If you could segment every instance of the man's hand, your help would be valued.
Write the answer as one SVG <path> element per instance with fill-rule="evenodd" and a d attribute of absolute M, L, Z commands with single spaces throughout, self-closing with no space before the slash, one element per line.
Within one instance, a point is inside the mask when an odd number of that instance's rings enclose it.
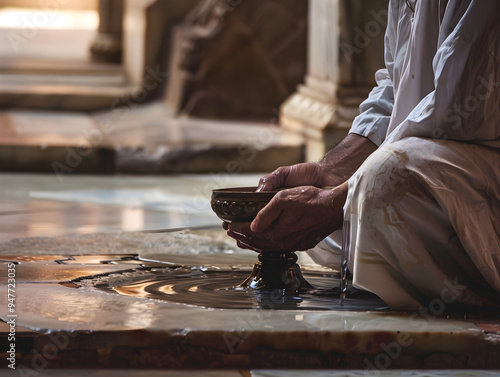
<path fill-rule="evenodd" d="M 304 163 L 278 168 L 274 172 L 263 177 L 260 181 L 258 191 L 269 191 L 284 187 L 311 186 L 320 187 L 335 187 L 340 185 L 349 179 L 369 155 L 378 148 L 367 138 L 354 134 L 349 134 L 345 139 L 329 152 L 326 155 L 323 160 L 318 163 Z"/>
<path fill-rule="evenodd" d="M 367 138 L 354 134 L 350 134 L 334 148 L 318 163 L 304 163 L 280 168 L 260 179 L 258 191 L 268 191 L 284 187 L 294 187 L 290 189 L 279 191 L 268 205 L 262 209 L 252 223 L 224 223 L 223 227 L 227 230 L 229 236 L 236 239 L 239 247 L 251 249 L 257 251 L 290 251 L 305 250 L 315 246 L 321 240 L 336 230 L 341 229 L 343 218 L 343 208 L 347 195 L 348 180 L 371 153 L 378 148 Z"/>
<path fill-rule="evenodd" d="M 301 163 L 290 166 L 280 167 L 273 172 L 261 178 L 259 184 L 257 191 L 271 191 L 279 188 L 286 187 L 311 186 L 320 187 L 324 187 L 328 186 L 333 187 L 337 186 L 343 183 L 334 173 L 326 169 L 318 163 L 308 162 L 310 163 Z"/>
<path fill-rule="evenodd" d="M 332 232 L 341 228 L 343 219 L 343 207 L 347 194 L 347 182 L 333 189 L 321 189 L 309 186 L 302 186 L 278 192 L 268 205 L 262 209 L 252 223 L 224 223 L 224 228 L 228 231 L 228 235 L 236 240 L 239 247 L 254 250 L 259 252 L 263 250 L 276 252 L 306 250 L 313 247 Z"/>

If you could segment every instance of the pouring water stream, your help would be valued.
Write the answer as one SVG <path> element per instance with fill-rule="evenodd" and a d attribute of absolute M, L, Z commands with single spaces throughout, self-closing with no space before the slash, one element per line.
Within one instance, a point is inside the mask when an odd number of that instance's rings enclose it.
<path fill-rule="evenodd" d="M 341 273 L 340 290 L 340 294 L 341 303 L 342 305 L 346 297 L 347 291 L 347 281 L 348 263 L 348 259 L 350 244 L 350 222 L 344 220 L 342 230 L 342 242 L 341 265 Z"/>

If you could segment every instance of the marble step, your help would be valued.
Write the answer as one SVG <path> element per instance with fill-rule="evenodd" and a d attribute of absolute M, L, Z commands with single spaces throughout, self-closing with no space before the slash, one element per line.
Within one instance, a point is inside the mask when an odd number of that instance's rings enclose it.
<path fill-rule="evenodd" d="M 177 117 L 173 116 L 162 103 L 143 105 L 131 102 L 125 97 L 119 97 L 118 102 L 113 109 L 97 113 L 59 112 L 28 110 L 13 110 L 0 112 L 0 171 L 29 171 L 54 173 L 59 177 L 73 173 L 129 173 L 136 174 L 225 172 L 229 173 L 248 172 L 268 172 L 279 166 L 293 164 L 303 160 L 303 139 L 271 124 L 242 122 L 226 122 Z"/>
<path fill-rule="evenodd" d="M 110 108 L 117 98 L 125 97 L 134 90 L 129 84 L 124 71 L 120 66 L 93 65 L 80 63 L 70 64 L 39 62 L 35 65 L 22 61 L 15 65 L 0 64 L 0 107 L 8 108 L 51 109 L 58 110 L 81 111 L 93 111 Z"/>

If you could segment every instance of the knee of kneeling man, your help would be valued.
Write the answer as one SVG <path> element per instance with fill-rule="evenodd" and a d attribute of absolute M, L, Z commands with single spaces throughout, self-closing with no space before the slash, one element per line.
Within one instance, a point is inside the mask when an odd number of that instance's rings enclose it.
<path fill-rule="evenodd" d="M 380 207 L 384 207 L 391 203 L 397 202 L 407 195 L 409 190 L 414 184 L 414 177 L 408 166 L 409 159 L 408 155 L 404 150 L 385 145 L 373 153 L 358 170 L 353 178 L 352 187 L 354 191 L 354 195 L 362 196 L 365 204 Z"/>

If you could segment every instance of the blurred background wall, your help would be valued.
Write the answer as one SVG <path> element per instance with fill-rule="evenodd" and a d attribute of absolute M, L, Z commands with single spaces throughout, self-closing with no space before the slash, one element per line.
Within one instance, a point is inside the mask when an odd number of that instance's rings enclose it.
<path fill-rule="evenodd" d="M 212 143 L 212 153 L 221 155 L 220 144 L 238 149 L 238 142 L 225 140 L 225 136 L 242 134 L 242 127 L 256 123 L 271 130 L 281 129 L 280 143 L 289 150 L 283 135 L 295 135 L 302 141 L 296 152 L 278 162 L 285 163 L 318 159 L 345 135 L 360 103 L 374 84 L 373 74 L 383 63 L 383 38 L 388 0 L 102 0 L 80 1 L 56 0 L 0 0 L 0 170 L 52 171 L 53 162 L 66 158 L 65 148 L 81 145 L 92 146 L 92 151 L 75 172 L 117 172 L 117 160 L 125 140 L 141 150 L 159 151 L 180 144 L 171 134 L 172 127 L 177 127 L 174 133 L 182 136 L 186 119 L 210 120 L 223 126 L 222 136 L 213 135 L 220 143 Z M 188 153 L 194 146 L 208 142 L 194 136 L 181 142 Z M 272 168 L 271 164 L 249 165 L 244 168 L 252 171 Z M 101 132 L 102 139 L 97 143 L 90 139 L 91 129 Z M 186 164 L 186 171 L 210 171 L 210 164 L 198 170 Z M 133 171 L 141 172 L 140 163 Z M 105 117 L 111 120 L 106 129 Z M 167 166 L 158 171 L 169 172 Z"/>

